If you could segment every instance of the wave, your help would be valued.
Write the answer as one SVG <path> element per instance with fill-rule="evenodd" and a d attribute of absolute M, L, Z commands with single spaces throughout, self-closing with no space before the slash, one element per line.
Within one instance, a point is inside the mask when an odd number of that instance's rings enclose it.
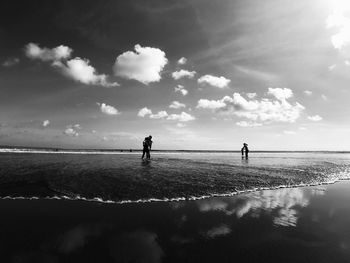
<path fill-rule="evenodd" d="M 349 178 L 343 178 L 331 181 L 320 182 L 310 183 L 303 183 L 295 185 L 282 185 L 271 187 L 265 187 L 243 190 L 227 193 L 219 193 L 207 195 L 186 197 L 164 198 L 154 198 L 131 200 L 123 200 L 119 201 L 107 200 L 100 197 L 89 198 L 83 197 L 79 195 L 75 196 L 70 196 L 64 195 L 60 196 L 56 195 L 51 197 L 25 196 L 8 196 L 0 197 L 0 200 L 61 200 L 76 201 L 93 202 L 107 204 L 116 204 L 120 205 L 127 204 L 150 203 L 161 202 L 175 202 L 194 201 L 212 198 L 219 197 L 231 197 L 245 194 L 255 192 L 272 190 L 285 189 L 289 189 L 303 187 L 311 187 L 315 186 L 328 185 L 343 181 L 350 180 L 350 176 Z"/>

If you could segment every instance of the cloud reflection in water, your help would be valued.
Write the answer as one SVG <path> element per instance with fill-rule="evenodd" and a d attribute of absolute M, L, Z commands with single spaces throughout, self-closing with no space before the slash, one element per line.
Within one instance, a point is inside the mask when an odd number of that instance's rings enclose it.
<path fill-rule="evenodd" d="M 261 214 L 268 212 L 270 215 L 274 224 L 280 226 L 296 226 L 298 219 L 298 210 L 309 205 L 311 197 L 315 195 L 324 195 L 324 190 L 320 188 L 316 189 L 300 188 L 285 188 L 281 189 L 260 191 L 247 194 L 238 197 L 228 198 L 218 198 L 205 200 L 201 200 L 198 204 L 199 211 L 203 212 L 218 211 L 224 212 L 227 215 L 236 215 L 237 218 L 241 218 L 246 215 L 254 217 L 260 217 Z"/>

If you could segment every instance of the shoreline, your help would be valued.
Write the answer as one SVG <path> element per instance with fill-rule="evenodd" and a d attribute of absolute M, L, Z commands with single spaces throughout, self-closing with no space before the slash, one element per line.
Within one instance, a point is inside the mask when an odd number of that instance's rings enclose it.
<path fill-rule="evenodd" d="M 195 197 L 185 198 L 187 197 L 167 198 L 162 199 L 154 198 L 147 199 L 129 200 L 116 201 L 110 200 L 103 200 L 101 197 L 89 198 L 82 197 L 78 195 L 74 197 L 64 196 L 66 195 L 58 196 L 46 197 L 30 196 L 27 197 L 23 196 L 8 196 L 0 197 L 0 200 L 61 200 L 90 202 L 94 203 L 109 204 L 119 205 L 130 204 L 156 203 L 189 202 L 194 201 L 205 200 L 213 198 L 222 198 L 233 197 L 261 191 L 270 191 L 282 189 L 289 189 L 322 186 L 326 186 L 344 182 L 350 182 L 350 178 L 343 179 L 339 179 L 332 181 L 306 184 L 302 184 L 289 186 L 282 185 L 282 186 L 271 187 L 267 187 L 251 189 L 229 193 L 217 194 Z"/>

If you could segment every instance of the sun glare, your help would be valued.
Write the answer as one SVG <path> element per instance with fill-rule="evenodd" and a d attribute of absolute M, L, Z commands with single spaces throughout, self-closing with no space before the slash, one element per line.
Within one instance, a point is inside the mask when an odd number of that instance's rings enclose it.
<path fill-rule="evenodd" d="M 344 0 L 339 0 L 330 2 L 331 12 L 326 21 L 327 28 L 337 28 L 338 32 L 331 36 L 331 41 L 335 49 L 342 49 L 346 45 L 350 43 L 350 18 L 348 13 L 350 10 L 350 1 Z"/>

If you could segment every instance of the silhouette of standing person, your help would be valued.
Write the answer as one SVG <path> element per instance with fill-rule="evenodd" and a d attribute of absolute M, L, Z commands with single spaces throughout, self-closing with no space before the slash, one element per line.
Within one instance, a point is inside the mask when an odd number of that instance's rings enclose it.
<path fill-rule="evenodd" d="M 145 138 L 143 142 L 143 149 L 142 160 L 144 157 L 146 153 L 146 159 L 150 159 L 150 153 L 152 146 L 153 141 L 151 140 L 152 138 L 151 134 L 150 136 L 146 137 Z"/>
<path fill-rule="evenodd" d="M 241 149 L 242 159 L 244 156 L 244 154 L 246 159 L 248 158 L 249 148 L 248 150 L 248 145 L 247 143 L 243 143 L 243 147 Z"/>

